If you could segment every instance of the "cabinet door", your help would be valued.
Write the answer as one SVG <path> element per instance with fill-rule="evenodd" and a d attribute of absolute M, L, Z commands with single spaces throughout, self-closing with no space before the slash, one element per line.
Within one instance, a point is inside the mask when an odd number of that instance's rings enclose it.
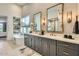
<path fill-rule="evenodd" d="M 65 54 L 62 54 L 66 52 L 63 52 L 63 49 L 64 51 L 63 47 L 59 46 L 57 46 L 57 56 L 63 56 Z M 67 54 L 68 53 L 66 53 L 66 54 Z"/>
<path fill-rule="evenodd" d="M 42 55 L 47 56 L 49 55 L 49 39 L 43 38 L 42 39 Z"/>
<path fill-rule="evenodd" d="M 38 37 L 38 38 L 38 53 L 42 54 L 42 43 L 41 45 L 42 41 L 40 37 Z"/>
<path fill-rule="evenodd" d="M 29 40 L 28 38 L 28 42 L 30 49 L 32 46 L 32 37 L 30 36 L 28 36 Z"/>
<path fill-rule="evenodd" d="M 49 49 L 50 53 L 50 56 L 56 56 L 56 41 L 55 40 L 51 40 L 50 38 L 49 42 L 50 46 L 50 51 Z"/>
<path fill-rule="evenodd" d="M 28 36 L 25 36 L 24 39 L 25 45 L 28 46 L 29 46 L 29 41 L 27 40 L 29 40 Z"/>
<path fill-rule="evenodd" d="M 32 43 L 31 41 L 32 47 L 30 48 L 35 49 L 35 39 L 33 35 L 32 38 Z"/>
<path fill-rule="evenodd" d="M 35 36 L 35 51 L 38 51 L 38 37 Z"/>
<path fill-rule="evenodd" d="M 26 46 L 27 45 L 26 40 L 26 38 L 24 38 L 24 45 Z"/>

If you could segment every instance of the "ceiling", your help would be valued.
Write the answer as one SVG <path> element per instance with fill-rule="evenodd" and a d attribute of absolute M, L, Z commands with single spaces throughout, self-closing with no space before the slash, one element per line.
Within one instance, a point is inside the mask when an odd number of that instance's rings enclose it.
<path fill-rule="evenodd" d="M 17 5 L 23 7 L 23 6 L 31 4 L 32 3 L 14 3 Z"/>

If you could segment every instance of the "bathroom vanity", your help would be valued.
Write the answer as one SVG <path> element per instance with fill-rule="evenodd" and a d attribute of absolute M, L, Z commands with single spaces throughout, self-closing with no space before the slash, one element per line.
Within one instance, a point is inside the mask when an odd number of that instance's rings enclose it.
<path fill-rule="evenodd" d="M 47 36 L 49 35 L 45 35 L 31 34 L 25 34 L 24 37 L 24 41 L 25 45 L 31 48 L 39 53 L 44 56 L 78 56 L 79 54 L 79 40 L 77 39 L 73 39 L 75 40 L 65 38 L 58 36 L 49 36 L 51 35 Z"/>
<path fill-rule="evenodd" d="M 64 38 L 64 35 L 60 36 L 56 36 L 52 35 L 54 36 L 46 35 L 33 34 L 35 33 L 31 34 L 33 33 L 29 34 L 25 34 L 24 37 L 25 42 L 24 40 L 25 45 L 33 49 L 39 53 L 44 56 L 78 56 L 79 54 L 79 39 L 72 39 Z M 47 33 L 64 33 L 63 15 L 64 9 L 64 4 L 60 3 L 61 4 L 57 4 L 48 8 L 47 11 L 46 15 L 47 15 L 46 20 L 47 22 L 46 24 L 47 28 L 46 26 L 47 30 L 46 29 Z M 37 12 L 35 15 L 34 13 L 34 23 L 37 24 L 39 24 L 37 25 L 35 25 L 34 28 L 34 32 L 37 33 L 37 31 L 37 29 L 40 29 L 40 27 L 38 26 L 41 26 L 41 29 L 41 30 L 39 30 L 38 32 L 40 32 L 40 34 L 42 29 L 43 30 L 44 30 L 43 24 L 42 27 L 41 25 L 43 23 L 41 22 L 41 24 L 37 22 L 39 21 L 37 20 L 40 20 L 40 22 L 42 18 L 41 19 L 41 14 L 40 12 L 39 16 Z M 67 37 L 72 38 L 72 36 L 70 35 Z M 65 36 L 66 38 L 66 35 Z"/>

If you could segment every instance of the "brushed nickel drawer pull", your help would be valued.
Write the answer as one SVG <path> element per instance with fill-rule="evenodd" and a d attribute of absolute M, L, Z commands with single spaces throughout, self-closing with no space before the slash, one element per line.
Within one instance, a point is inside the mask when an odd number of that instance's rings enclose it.
<path fill-rule="evenodd" d="M 68 55 L 70 54 L 66 52 L 62 52 L 64 53 L 63 54 Z"/>
<path fill-rule="evenodd" d="M 70 45 L 63 45 L 67 47 Z"/>

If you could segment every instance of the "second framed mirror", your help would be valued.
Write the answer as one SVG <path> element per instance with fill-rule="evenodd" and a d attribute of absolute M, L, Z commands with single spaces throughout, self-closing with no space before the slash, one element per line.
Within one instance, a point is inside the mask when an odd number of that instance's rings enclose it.
<path fill-rule="evenodd" d="M 36 32 L 40 32 L 41 30 L 41 22 L 42 16 L 42 12 L 39 12 L 33 15 L 34 21 L 34 31 Z"/>
<path fill-rule="evenodd" d="M 63 32 L 64 28 L 63 27 L 63 10 L 64 6 L 63 8 L 64 4 L 60 3 L 58 4 L 57 4 L 47 9 L 47 31 L 50 32 L 58 32 L 56 33 L 61 32 L 59 33 Z"/>

